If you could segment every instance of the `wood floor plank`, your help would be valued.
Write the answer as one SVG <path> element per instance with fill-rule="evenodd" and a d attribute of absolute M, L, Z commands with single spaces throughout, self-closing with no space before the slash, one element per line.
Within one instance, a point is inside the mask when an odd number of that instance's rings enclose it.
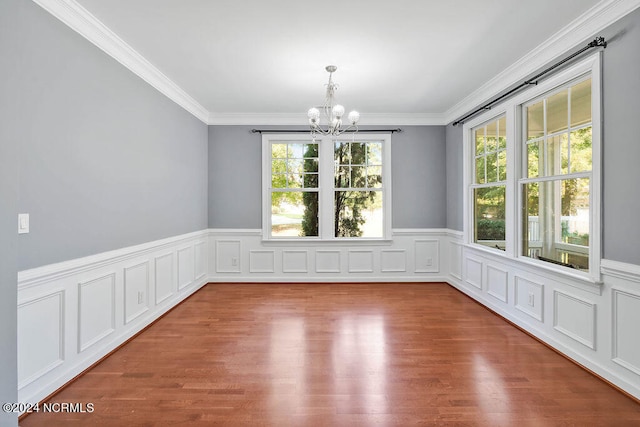
<path fill-rule="evenodd" d="M 640 425 L 640 404 L 570 362 L 445 283 L 327 284 L 209 284 L 52 398 L 50 402 L 94 403 L 93 413 L 33 413 L 21 420 L 20 426 L 153 426 L 157 425 L 302 426 L 404 426 L 408 425 L 495 426 Z"/>

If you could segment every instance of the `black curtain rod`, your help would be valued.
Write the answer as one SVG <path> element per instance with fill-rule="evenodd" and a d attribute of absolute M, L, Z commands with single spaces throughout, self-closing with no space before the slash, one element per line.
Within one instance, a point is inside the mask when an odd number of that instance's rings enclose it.
<path fill-rule="evenodd" d="M 271 129 L 255 129 L 255 128 L 251 130 L 251 133 L 261 133 L 259 134 L 266 133 L 309 133 L 311 130 L 295 130 L 287 129 L 283 130 Z M 402 132 L 402 128 L 396 128 L 392 129 L 362 129 L 357 131 L 362 133 L 389 132 L 391 133 Z M 355 133 L 356 131 L 347 131 L 343 133 Z"/>
<path fill-rule="evenodd" d="M 452 123 L 453 126 L 457 126 L 458 124 L 463 123 L 467 119 L 477 114 L 482 111 L 490 110 L 493 105 L 502 100 L 510 96 L 524 87 L 531 85 L 537 85 L 539 78 L 570 61 L 579 55 L 592 48 L 597 47 L 601 47 L 606 48 L 607 43 L 603 37 L 598 37 L 586 46 L 574 53 L 553 65 L 500 96 L 491 101 Z"/>

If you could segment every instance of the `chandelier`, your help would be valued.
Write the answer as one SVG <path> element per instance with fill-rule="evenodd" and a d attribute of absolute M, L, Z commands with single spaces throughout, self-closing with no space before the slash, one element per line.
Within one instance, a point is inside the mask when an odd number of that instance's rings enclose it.
<path fill-rule="evenodd" d="M 325 67 L 326 71 L 329 72 L 329 81 L 327 85 L 325 101 L 323 107 L 313 107 L 308 110 L 308 115 L 312 138 L 315 138 L 318 134 L 326 136 L 337 136 L 348 131 L 358 132 L 357 122 L 360 120 L 360 114 L 356 111 L 351 111 L 348 115 L 349 126 L 343 129 L 342 128 L 343 121 L 342 121 L 345 111 L 344 107 L 339 104 L 334 104 L 334 98 L 335 92 L 339 86 L 332 81 L 332 74 L 338 69 L 333 64 Z M 326 122 L 325 129 L 321 125 L 320 120 L 321 110 Z"/>

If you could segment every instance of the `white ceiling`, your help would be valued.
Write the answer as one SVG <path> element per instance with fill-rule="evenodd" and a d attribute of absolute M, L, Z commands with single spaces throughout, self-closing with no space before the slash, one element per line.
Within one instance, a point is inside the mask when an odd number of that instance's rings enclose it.
<path fill-rule="evenodd" d="M 75 0 L 208 111 L 212 118 L 268 115 L 306 117 L 306 109 L 322 103 L 328 75 L 324 69 L 329 63 L 339 66 L 333 78 L 340 85 L 336 98 L 347 108 L 360 110 L 365 124 L 367 115 L 442 117 L 455 111 L 455 107 L 497 75 L 555 35 L 597 4 L 597 0 L 539 0 L 532 2 L 513 0 L 402 0 L 393 1 L 363 0 L 311 2 L 285 0 Z"/>

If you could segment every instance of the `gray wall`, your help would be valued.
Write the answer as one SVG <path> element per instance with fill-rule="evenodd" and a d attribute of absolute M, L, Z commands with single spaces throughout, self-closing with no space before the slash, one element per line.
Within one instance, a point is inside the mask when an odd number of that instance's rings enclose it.
<path fill-rule="evenodd" d="M 640 180 L 640 133 L 637 128 L 638 116 L 640 112 L 640 8 L 600 33 L 609 43 L 603 54 L 603 112 L 604 116 L 603 155 L 603 258 L 640 265 L 640 228 L 638 224 L 640 216 L 640 196 L 638 192 Z M 447 131 L 447 227 L 462 230 L 462 125 L 454 128 L 449 124 Z M 578 46 L 585 46 L 591 39 Z"/>
<path fill-rule="evenodd" d="M 446 207 L 447 205 L 447 219 L 446 224 L 447 228 L 454 230 L 463 231 L 463 132 L 463 128 L 461 125 L 455 127 L 450 124 L 446 127 L 446 166 L 447 188 Z"/>
<path fill-rule="evenodd" d="M 2 0 L 2 12 L 0 18 L 0 114 L 2 121 L 0 128 L 0 403 L 9 402 L 17 402 L 17 267 L 16 248 L 17 244 L 18 156 L 18 149 L 15 143 L 20 138 L 22 129 L 14 124 L 21 114 L 16 107 L 20 102 L 20 94 L 14 84 L 19 75 L 22 64 L 19 55 L 23 48 L 22 41 L 13 37 L 19 31 L 20 21 L 25 4 L 24 0 Z M 17 415 L 0 411 L 0 426 L 17 426 Z"/>
<path fill-rule="evenodd" d="M 640 132 L 637 127 L 640 110 L 640 8 L 602 33 L 610 43 L 604 52 L 604 65 L 603 69 L 604 91 L 603 95 L 604 129 L 603 145 L 604 149 L 604 164 L 603 197 L 604 203 L 603 216 L 604 258 L 640 265 Z"/>
<path fill-rule="evenodd" d="M 394 133 L 392 137 L 392 170 L 393 228 L 441 228 L 446 226 L 446 203 L 445 134 L 443 126 L 404 126 L 402 133 Z M 251 133 L 249 126 L 209 126 L 209 228 L 261 228 L 261 152 L 261 135 Z"/>
<path fill-rule="evenodd" d="M 209 141 L 208 210 L 209 220 L 208 224 L 210 228 L 261 228 L 261 172 L 262 166 L 261 135 L 256 133 L 250 133 L 251 127 L 243 126 L 209 126 Z"/>
<path fill-rule="evenodd" d="M 403 131 L 392 135 L 392 190 L 393 204 L 392 219 L 394 228 L 446 228 L 446 157 L 445 130 L 444 126 L 402 126 Z"/>
<path fill-rule="evenodd" d="M 14 78 L 12 89 L 20 93 L 20 101 L 16 107 L 23 113 L 11 124 L 22 132 L 12 143 L 19 145 L 19 211 L 30 213 L 31 233 L 20 236 L 18 247 L 18 268 L 22 270 L 207 228 L 207 126 L 31 1 L 21 1 L 23 12 L 12 38 L 21 42 L 19 57 L 22 67 Z M 11 64 L 17 58 L 2 56 Z"/>

